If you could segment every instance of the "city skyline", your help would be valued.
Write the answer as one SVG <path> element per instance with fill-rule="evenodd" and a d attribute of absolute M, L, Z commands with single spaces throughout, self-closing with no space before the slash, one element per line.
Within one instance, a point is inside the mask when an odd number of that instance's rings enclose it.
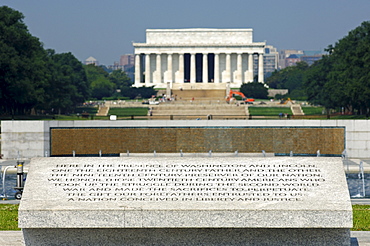
<path fill-rule="evenodd" d="M 120 1 L 114 0 L 107 3 L 95 0 L 87 2 L 79 2 L 68 0 L 60 2 L 41 0 L 32 3 L 19 0 L 4 0 L 3 4 L 23 13 L 25 17 L 24 22 L 28 27 L 31 34 L 39 38 L 46 48 L 54 49 L 57 53 L 72 52 L 81 62 L 91 56 L 95 57 L 101 64 L 110 65 L 119 60 L 121 55 L 133 53 L 132 42 L 145 42 L 145 29 L 202 28 L 252 28 L 254 32 L 253 42 L 264 41 L 278 49 L 321 50 L 343 38 L 350 31 L 369 19 L 370 1 L 366 0 L 347 1 L 343 0 L 299 2 L 291 0 L 254 2 L 233 0 L 227 1 L 216 0 L 212 1 L 192 0 L 180 2 L 166 0 L 150 1 Z"/>

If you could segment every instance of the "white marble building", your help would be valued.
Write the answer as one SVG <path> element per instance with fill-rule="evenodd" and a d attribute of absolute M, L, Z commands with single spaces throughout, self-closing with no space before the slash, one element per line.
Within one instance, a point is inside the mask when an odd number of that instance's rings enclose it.
<path fill-rule="evenodd" d="M 253 82 L 253 60 L 254 56 L 258 56 L 258 72 L 259 82 L 264 82 L 263 75 L 263 58 L 266 42 L 253 42 L 253 29 L 212 29 L 197 28 L 193 29 L 146 29 L 146 43 L 133 43 L 135 50 L 135 82 L 134 86 L 138 87 L 147 86 L 155 86 L 155 88 L 166 88 L 168 83 L 170 84 L 172 89 L 176 84 L 178 88 L 186 82 L 195 86 L 200 83 L 203 85 L 210 84 L 202 88 L 213 88 L 211 87 L 225 88 L 228 82 L 232 88 L 240 87 L 243 82 Z"/>

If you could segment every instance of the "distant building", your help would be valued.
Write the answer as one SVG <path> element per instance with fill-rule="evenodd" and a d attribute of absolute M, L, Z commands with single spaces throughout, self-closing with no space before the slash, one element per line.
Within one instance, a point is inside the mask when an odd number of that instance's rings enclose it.
<path fill-rule="evenodd" d="M 266 45 L 264 51 L 265 51 L 263 56 L 264 64 L 264 77 L 265 79 L 271 75 L 274 71 L 278 69 L 279 54 L 276 48 L 270 45 Z M 258 57 L 256 56 L 254 56 L 254 76 L 258 75 L 257 74 L 258 61 Z"/>
<path fill-rule="evenodd" d="M 96 66 L 100 65 L 99 64 L 98 60 L 91 56 L 85 60 L 85 63 L 86 65 L 93 64 Z"/>
<path fill-rule="evenodd" d="M 278 69 L 279 54 L 276 48 L 272 46 L 268 45 L 267 44 L 265 48 L 264 59 L 264 72 L 265 78 L 269 77 L 274 71 Z"/>
<path fill-rule="evenodd" d="M 303 50 L 297 50 L 292 49 L 288 50 L 280 50 L 279 53 L 279 59 L 278 68 L 281 69 L 285 68 L 286 66 L 286 59 L 291 55 L 297 55 L 295 56 L 299 57 L 305 54 L 304 53 Z"/>
<path fill-rule="evenodd" d="M 113 71 L 114 70 L 123 70 L 124 72 L 124 67 L 119 64 L 118 62 L 114 62 L 114 64 L 112 65 L 108 65 L 107 67 L 108 69 Z"/>
<path fill-rule="evenodd" d="M 281 50 L 279 53 L 279 69 L 282 69 L 289 66 L 294 66 L 298 62 L 303 61 L 307 63 L 309 65 L 311 65 L 316 61 L 321 59 L 323 55 L 321 51 L 312 51 L 292 50 Z"/>
<path fill-rule="evenodd" d="M 304 51 L 304 55 L 300 57 L 302 59 L 300 60 L 305 62 L 310 66 L 315 62 L 321 59 L 323 55 L 321 51 Z"/>
<path fill-rule="evenodd" d="M 135 55 L 133 54 L 123 54 L 125 55 L 121 55 L 120 58 L 119 66 L 122 70 L 126 72 L 126 74 L 130 77 L 132 81 L 134 81 L 135 61 Z"/>
<path fill-rule="evenodd" d="M 124 54 L 126 55 L 121 55 L 120 60 L 120 61 L 119 65 L 124 66 L 134 66 L 135 58 L 136 57 L 132 54 Z"/>
<path fill-rule="evenodd" d="M 310 66 L 315 62 L 323 58 L 321 57 L 324 55 L 315 55 L 313 56 L 301 56 L 301 61 L 304 61 L 305 62 Z"/>
<path fill-rule="evenodd" d="M 299 56 L 295 54 L 291 54 L 290 56 L 285 59 L 285 67 L 294 66 L 299 62 L 301 61 Z"/>

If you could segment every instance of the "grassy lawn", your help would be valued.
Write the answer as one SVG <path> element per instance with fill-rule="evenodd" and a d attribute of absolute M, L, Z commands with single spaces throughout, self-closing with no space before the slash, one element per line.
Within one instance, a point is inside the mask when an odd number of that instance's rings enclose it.
<path fill-rule="evenodd" d="M 20 230 L 18 227 L 18 205 L 6 204 L 0 204 L 0 231 L 9 230 Z M 353 205 L 353 226 L 352 231 L 370 231 L 370 205 Z"/>
<path fill-rule="evenodd" d="M 81 116 L 71 115 L 56 115 L 52 116 L 41 116 L 37 117 L 27 116 L 21 117 L 23 116 L 15 116 L 13 120 L 38 120 L 42 121 L 55 120 L 71 120 L 69 121 L 76 120 L 108 120 L 109 118 L 108 116 L 104 116 L 98 117 L 94 115 L 87 118 L 82 118 Z M 10 117 L 0 117 L 0 121 L 3 120 L 12 120 L 12 118 Z"/>
<path fill-rule="evenodd" d="M 130 116 L 140 116 L 134 120 L 146 119 L 147 114 L 148 116 L 149 104 L 148 107 L 116 108 L 110 108 L 108 116 L 96 116 L 97 110 L 98 112 L 98 107 L 77 107 L 74 114 L 66 115 L 17 115 L 13 116 L 13 120 L 109 120 L 109 115 L 117 115 L 118 119 L 130 119 Z M 292 115 L 291 109 L 288 107 L 261 107 L 249 105 L 249 113 L 253 116 L 264 116 L 267 118 L 278 118 L 280 113 Z M 301 107 L 305 115 L 304 119 L 327 119 L 326 114 L 322 114 L 323 107 Z M 366 115 L 350 115 L 332 114 L 329 119 L 366 119 Z M 0 120 L 12 120 L 12 116 L 8 115 L 1 115 Z M 82 117 L 81 114 L 84 113 L 88 113 L 88 117 Z"/>
<path fill-rule="evenodd" d="M 89 114 L 95 114 L 97 113 L 99 108 L 97 107 L 77 107 L 75 111 L 76 115 L 78 113 L 80 114 L 85 112 Z"/>
<path fill-rule="evenodd" d="M 10 204 L 1 204 L 0 207 L 0 229 L 1 231 L 8 230 L 20 230 L 18 227 L 18 205 Z"/>
<path fill-rule="evenodd" d="M 302 109 L 306 116 L 307 115 L 322 115 L 322 112 L 324 108 L 322 107 L 302 107 Z"/>
<path fill-rule="evenodd" d="M 370 222 L 369 224 L 370 218 L 370 205 L 354 205 L 352 206 L 353 210 L 353 226 L 352 230 L 355 231 L 370 231 Z"/>
<path fill-rule="evenodd" d="M 249 109 L 249 113 L 253 116 L 279 116 L 280 113 L 288 114 L 292 115 L 291 109 L 288 107 L 257 107 L 249 106 L 248 109 Z"/>
<path fill-rule="evenodd" d="M 13 117 L 9 115 L 1 115 L 0 118 L 0 120 L 53 120 L 54 115 L 35 115 L 37 116 L 29 115 L 14 115 Z"/>
<path fill-rule="evenodd" d="M 99 117 L 94 117 L 98 110 L 98 107 L 77 107 L 74 113 L 75 114 L 65 115 L 57 115 L 59 114 L 51 115 L 14 115 L 13 118 L 15 120 L 84 120 L 90 120 L 92 115 L 94 119 L 99 119 Z M 12 120 L 12 116 L 8 115 L 4 116 L 0 116 L 0 120 Z M 90 117 L 84 118 L 80 117 L 82 116 L 77 116 L 77 114 L 81 115 L 83 113 L 88 113 Z M 108 117 L 104 117 L 105 120 Z"/>
<path fill-rule="evenodd" d="M 334 115 L 336 116 L 331 116 L 331 119 L 367 119 L 365 115 Z"/>
<path fill-rule="evenodd" d="M 146 116 L 148 113 L 148 108 L 144 108 L 138 107 L 140 108 L 110 108 L 109 110 L 109 114 L 112 115 L 117 115 L 118 117 L 129 116 Z"/>
<path fill-rule="evenodd" d="M 109 118 L 109 116 L 96 116 L 95 114 L 91 114 L 87 117 L 85 117 L 73 115 L 55 115 L 53 120 L 108 120 Z"/>

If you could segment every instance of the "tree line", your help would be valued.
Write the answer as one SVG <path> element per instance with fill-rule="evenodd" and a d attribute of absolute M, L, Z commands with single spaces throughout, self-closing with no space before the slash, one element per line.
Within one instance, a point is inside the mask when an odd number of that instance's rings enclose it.
<path fill-rule="evenodd" d="M 23 14 L 6 6 L 1 6 L 0 11 L 0 113 L 9 115 L 22 114 L 28 114 L 32 112 L 59 113 L 72 113 L 77 106 L 89 99 L 100 99 L 111 96 L 133 98 L 138 96 L 149 97 L 156 92 L 151 88 L 131 88 L 132 82 L 125 72 L 119 70 L 109 73 L 101 67 L 90 65 L 83 65 L 71 52 L 58 54 L 53 49 L 44 49 L 42 44 L 38 38 L 31 35 L 23 20 Z"/>
<path fill-rule="evenodd" d="M 149 98 L 157 93 L 152 87 L 140 87 L 138 88 L 132 87 L 132 81 L 124 71 L 120 70 L 116 70 L 108 72 L 104 66 L 96 66 L 92 64 L 84 66 L 87 77 L 88 82 L 90 86 L 91 92 L 91 98 L 98 99 L 98 100 L 105 99 L 133 99 L 138 97 L 143 98 Z"/>
<path fill-rule="evenodd" d="M 0 114 L 29 114 L 33 111 L 37 112 L 58 113 L 73 113 L 75 107 L 89 99 L 120 98 L 148 98 L 155 94 L 153 87 L 132 88 L 132 82 L 125 72 L 119 70 L 108 72 L 102 67 L 91 65 L 83 65 L 71 52 L 58 54 L 53 50 L 44 48 L 39 39 L 31 35 L 23 21 L 23 14 L 4 5 L 0 10 Z M 283 96 L 293 99 L 306 100 L 315 105 L 321 105 L 328 109 L 343 108 L 346 112 L 369 115 L 370 104 L 370 22 L 367 21 L 348 33 L 349 34 L 326 49 L 327 53 L 322 59 L 309 66 L 304 62 L 299 63 L 295 66 L 276 71 L 266 81 L 270 88 L 283 89 L 289 89 L 289 94 Z M 267 90 L 261 83 L 251 83 L 242 85 L 241 90 L 249 97 L 267 97 Z"/>
<path fill-rule="evenodd" d="M 303 99 L 315 105 L 323 105 L 327 110 L 328 113 L 330 109 L 338 109 L 355 114 L 369 115 L 370 101 L 370 21 L 365 21 L 358 27 L 351 31 L 343 38 L 339 40 L 333 45 L 329 45 L 326 50 L 327 54 L 310 66 L 303 62 L 297 63 L 297 66 L 289 67 L 275 72 L 267 80 L 268 85 L 272 88 L 284 88 L 289 89 L 289 94 L 285 96 L 296 99 Z"/>

